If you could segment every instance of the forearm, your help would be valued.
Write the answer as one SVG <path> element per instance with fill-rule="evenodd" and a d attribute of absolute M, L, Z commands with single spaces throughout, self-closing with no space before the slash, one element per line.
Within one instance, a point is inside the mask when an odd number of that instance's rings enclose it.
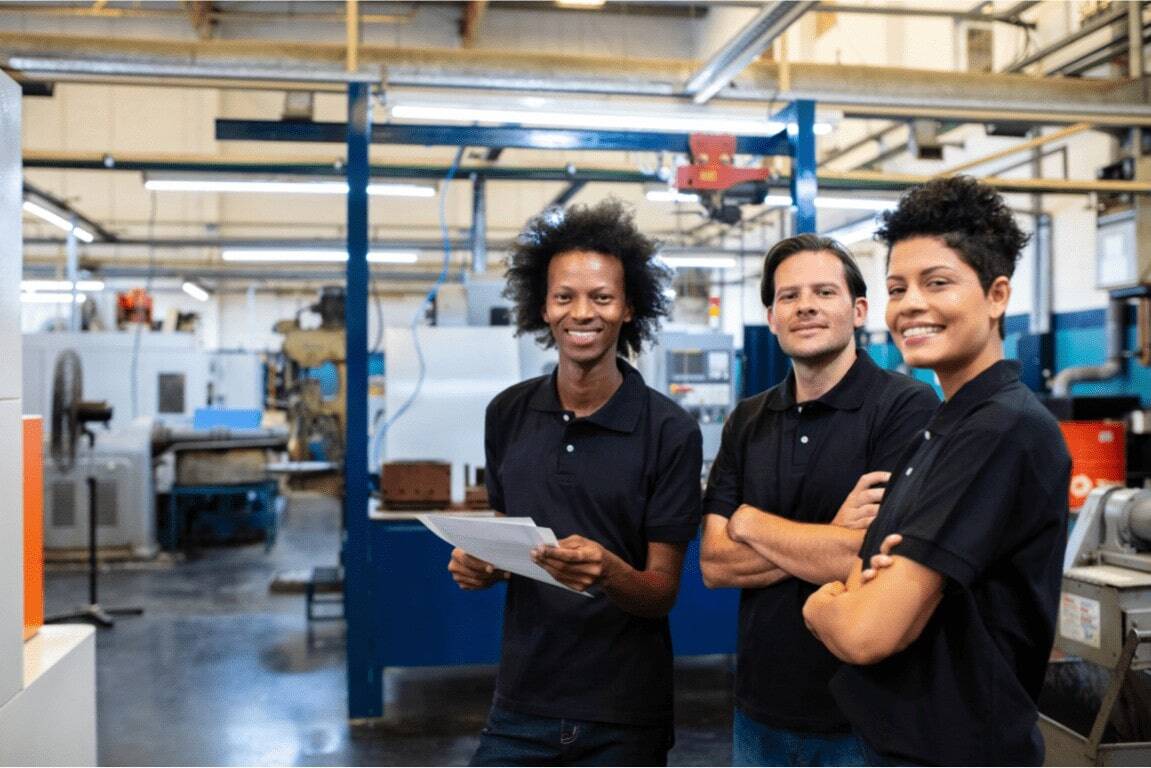
<path fill-rule="evenodd" d="M 803 609 L 804 619 L 810 629 L 838 659 L 856 665 L 874 664 L 904 649 L 919 637 L 942 599 L 942 577 L 921 566 L 910 567 L 898 561 L 870 582 L 863 584 L 859 576 L 863 563 L 857 559 L 846 587 L 841 584 L 828 584 L 810 597 Z"/>
<path fill-rule="evenodd" d="M 747 544 L 760 555 L 791 575 L 814 584 L 821 584 L 846 578 L 856 560 L 865 532 L 827 524 L 800 523 L 765 512 L 743 517 L 735 528 L 729 527 L 729 533 L 736 542 Z"/>
<path fill-rule="evenodd" d="M 626 612 L 646 618 L 659 618 L 667 615 L 674 606 L 679 584 L 678 575 L 656 570 L 637 570 L 614 554 L 609 554 L 610 562 L 601 586 L 605 595 Z"/>
<path fill-rule="evenodd" d="M 733 541 L 725 535 L 714 537 L 706 537 L 701 547 L 701 571 L 705 585 L 709 588 L 733 587 L 740 588 L 757 588 L 769 586 L 789 577 L 787 572 L 770 561 L 750 546 Z"/>

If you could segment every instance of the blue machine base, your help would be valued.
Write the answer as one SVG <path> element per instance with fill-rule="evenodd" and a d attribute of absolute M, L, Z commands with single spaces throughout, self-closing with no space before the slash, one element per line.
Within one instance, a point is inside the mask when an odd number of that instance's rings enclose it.
<path fill-rule="evenodd" d="M 278 526 L 276 503 L 278 495 L 278 483 L 273 481 L 233 485 L 173 486 L 170 493 L 167 524 L 163 528 L 163 546 L 169 550 L 191 543 L 185 540 L 189 536 L 193 542 L 223 542 L 255 538 L 261 534 L 267 550 L 274 544 Z"/>
<path fill-rule="evenodd" d="M 505 585 L 482 591 L 463 591 L 456 586 L 447 570 L 451 548 L 416 521 L 372 521 L 371 528 L 375 616 L 374 655 L 365 659 L 350 659 L 350 688 L 360 687 L 361 701 L 381 702 L 379 711 L 349 712 L 352 718 L 382 715 L 382 668 L 396 666 L 444 666 L 474 664 L 495 664 L 499 661 Z M 677 604 L 670 617 L 674 651 L 679 655 L 734 654 L 737 634 L 738 589 L 708 590 L 703 584 L 699 569 L 699 539 L 689 544 Z"/>

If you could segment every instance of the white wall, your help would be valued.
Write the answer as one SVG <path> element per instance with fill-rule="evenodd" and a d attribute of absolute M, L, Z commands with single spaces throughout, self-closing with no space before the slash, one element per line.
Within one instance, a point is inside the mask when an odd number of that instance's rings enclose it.
<path fill-rule="evenodd" d="M 21 378 L 19 316 L 19 284 L 22 265 L 19 221 L 21 214 L 21 161 L 19 147 L 13 139 L 20 134 L 21 114 L 20 88 L 6 75 L 0 74 L 0 139 L 0 359 L 6 361 L 0 373 L 0 434 L 7 438 L 0 442 L 0 487 L 5 491 L 0 505 L 0 707 L 23 687 L 23 632 L 24 610 L 23 554 L 24 529 L 22 427 L 21 420 Z"/>

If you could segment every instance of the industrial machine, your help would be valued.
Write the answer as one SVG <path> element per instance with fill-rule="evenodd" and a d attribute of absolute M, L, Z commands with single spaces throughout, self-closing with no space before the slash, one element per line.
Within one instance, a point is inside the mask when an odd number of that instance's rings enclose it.
<path fill-rule="evenodd" d="M 58 354 L 67 349 L 75 350 L 84 369 L 90 396 L 108 401 L 114 411 L 109 428 L 115 430 L 126 427 L 137 417 L 148 416 L 171 426 L 190 425 L 196 409 L 207 406 L 210 353 L 200 348 L 192 333 L 132 332 L 70 332 L 32 333 L 23 335 L 23 411 L 27 414 L 48 414 L 51 401 L 53 368 Z"/>
<path fill-rule="evenodd" d="M 1086 671 L 1068 673 L 1065 678 L 1075 675 L 1075 700 L 1099 700 L 1091 721 L 1081 717 L 1077 727 L 1060 722 L 1045 713 L 1039 721 L 1047 744 L 1047 765 L 1135 765 L 1151 763 L 1151 734 L 1145 705 L 1151 682 L 1144 670 L 1151 669 L 1151 490 L 1111 486 L 1091 491 L 1072 530 L 1065 556 L 1063 585 L 1057 629 L 1056 650 L 1065 656 L 1052 665 L 1057 680 L 1061 665 L 1087 665 Z M 1110 670 L 1110 677 L 1100 677 L 1094 670 Z"/>
<path fill-rule="evenodd" d="M 724 423 L 736 400 L 733 367 L 734 350 L 732 337 L 728 334 L 672 332 L 660 333 L 657 342 L 640 362 L 640 368 L 650 386 L 672 398 L 699 422 L 703 438 L 703 456 L 705 463 L 710 463 L 718 453 Z"/>
<path fill-rule="evenodd" d="M 294 460 L 318 459 L 339 464 L 343 460 L 346 410 L 346 372 L 345 293 L 342 286 L 329 286 L 322 289 L 318 302 L 306 309 L 320 316 L 319 327 L 304 327 L 299 312 L 294 319 L 277 322 L 273 329 L 284 336 L 283 353 L 287 362 L 283 372 L 283 391 L 289 426 L 289 457 Z"/>

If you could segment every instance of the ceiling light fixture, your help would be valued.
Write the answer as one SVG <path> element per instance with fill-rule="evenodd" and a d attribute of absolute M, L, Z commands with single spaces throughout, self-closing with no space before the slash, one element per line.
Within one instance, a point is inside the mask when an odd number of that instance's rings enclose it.
<path fill-rule="evenodd" d="M 879 212 L 894 209 L 898 204 L 898 200 L 852 198 L 817 196 L 815 200 L 815 207 L 822 209 L 851 210 L 872 211 Z M 793 206 L 791 195 L 768 195 L 762 204 L 772 206 Z"/>
<path fill-rule="evenodd" d="M 87 298 L 86 294 L 82 293 L 60 292 L 21 292 L 21 302 L 33 304 L 68 304 L 74 302 L 81 305 Z"/>
<path fill-rule="evenodd" d="M 202 302 L 207 302 L 211 295 L 208 291 L 198 284 L 191 281 L 183 281 L 182 286 L 183 292 L 195 299 Z"/>
<path fill-rule="evenodd" d="M 221 254 L 222 260 L 228 262 L 244 262 L 285 263 L 289 262 L 328 263 L 346 262 L 348 258 L 347 252 L 330 249 L 262 249 L 247 248 L 243 249 L 222 249 Z M 367 261 L 373 263 L 411 264 L 418 262 L 419 252 L 412 250 L 385 250 L 368 252 Z"/>
<path fill-rule="evenodd" d="M 738 262 L 735 257 L 723 256 L 709 256 L 705 255 L 695 256 L 682 255 L 682 256 L 669 255 L 660 257 L 663 263 L 672 268 L 693 268 L 726 269 L 735 268 Z"/>
<path fill-rule="evenodd" d="M 763 110 L 721 110 L 709 107 L 687 106 L 663 103 L 640 105 L 621 101 L 585 100 L 528 96 L 481 100 L 473 96 L 450 96 L 411 92 L 388 95 L 386 104 L 391 118 L 399 120 L 469 123 L 517 124 L 534 127 L 687 133 L 716 133 L 757 136 L 776 136 L 786 129 L 785 122 L 771 119 Z"/>
<path fill-rule="evenodd" d="M 699 195 L 692 193 L 680 192 L 674 189 L 657 189 L 647 191 L 645 197 L 648 201 L 659 202 L 668 202 L 699 203 Z"/>
<path fill-rule="evenodd" d="M 31 201 L 25 200 L 22 206 L 23 210 L 67 232 L 73 232 L 78 239 L 86 243 L 92 243 L 95 238 L 93 234 L 79 226 L 75 226 L 65 217 Z"/>
<path fill-rule="evenodd" d="M 72 292 L 73 282 L 66 280 L 42 280 L 30 279 L 21 281 L 21 289 L 26 292 L 47 291 L 63 291 Z M 75 283 L 76 291 L 99 292 L 103 290 L 105 286 L 104 282 L 99 280 L 80 280 Z"/>
<path fill-rule="evenodd" d="M 874 218 L 871 218 L 855 222 L 824 233 L 828 237 L 835 239 L 848 246 L 865 241 L 872 241 L 879 226 L 879 222 Z"/>
<path fill-rule="evenodd" d="M 223 179 L 146 179 L 145 188 L 152 191 L 214 192 L 225 193 L 277 193 L 300 194 L 328 194 L 347 195 L 349 186 L 343 181 L 279 181 Z M 368 185 L 368 194 L 374 196 L 384 196 L 430 198 L 437 196 L 435 187 L 411 184 L 378 183 Z"/>
<path fill-rule="evenodd" d="M 898 204 L 897 200 L 830 197 L 818 196 L 815 201 L 816 207 L 820 209 L 873 211 L 878 212 L 894 209 Z M 699 201 L 699 196 L 694 193 L 677 191 L 675 188 L 648 190 L 645 196 L 648 201 L 659 202 L 677 202 L 690 203 Z M 788 195 L 767 195 L 762 204 L 769 206 L 789 207 L 793 206 L 792 198 Z"/>

